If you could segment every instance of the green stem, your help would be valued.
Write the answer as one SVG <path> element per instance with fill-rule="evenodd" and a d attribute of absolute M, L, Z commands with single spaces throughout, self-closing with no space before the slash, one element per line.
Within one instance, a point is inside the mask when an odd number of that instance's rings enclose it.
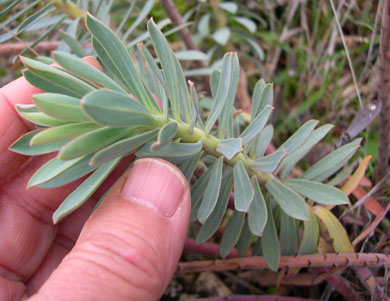
<path fill-rule="evenodd" d="M 87 12 L 83 10 L 77 5 L 74 3 L 70 1 L 66 1 L 66 3 L 62 0 L 44 0 L 47 2 L 51 2 L 61 11 L 66 14 L 70 17 L 74 19 L 78 18 L 79 17 L 85 17 Z"/>

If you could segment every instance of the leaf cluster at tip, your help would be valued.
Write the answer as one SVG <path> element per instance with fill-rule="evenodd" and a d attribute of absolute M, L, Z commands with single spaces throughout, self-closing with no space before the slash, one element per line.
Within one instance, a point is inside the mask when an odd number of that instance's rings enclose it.
<path fill-rule="evenodd" d="M 23 136 L 11 146 L 11 150 L 28 155 L 38 155 L 58 151 L 57 157 L 44 164 L 32 177 L 28 185 L 50 188 L 64 185 L 82 177 L 89 176 L 64 201 L 53 215 L 54 222 L 58 222 L 83 204 L 110 174 L 123 158 L 134 153 L 139 157 L 158 157 L 176 164 L 190 181 L 199 162 L 207 167 L 205 172 L 195 180 L 191 188 L 192 204 L 191 221 L 197 220 L 202 224 L 196 238 L 199 243 L 206 241 L 216 232 L 221 222 L 226 218 L 227 225 L 221 241 L 221 256 L 226 256 L 236 244 L 240 254 L 244 254 L 253 240 L 257 240 L 252 254 L 263 254 L 271 269 L 277 269 L 280 254 L 315 252 L 318 238 L 318 225 L 311 209 L 305 199 L 326 205 L 348 204 L 348 199 L 342 191 L 323 182 L 339 170 L 355 153 L 360 141 L 354 141 L 329 154 L 304 172 L 300 178 L 286 179 L 291 170 L 331 129 L 332 125 L 324 125 L 316 129 L 317 121 L 310 120 L 305 123 L 273 153 L 265 153 L 273 135 L 273 127 L 267 123 L 273 109 L 273 86 L 260 80 L 256 83 L 252 98 L 251 121 L 248 125 L 239 115 L 233 118 L 236 111 L 233 105 L 236 94 L 240 69 L 237 54 L 228 52 L 224 57 L 221 71 L 215 70 L 212 74 L 210 83 L 213 100 L 207 113 L 200 103 L 194 84 L 186 82 L 182 68 L 164 36 L 151 19 L 148 24 L 148 30 L 159 64 L 144 45 L 139 45 L 135 54 L 130 52 L 112 31 L 96 18 L 88 14 L 86 21 L 95 53 L 103 71 L 93 67 L 77 56 L 62 52 L 54 52 L 53 57 L 59 68 L 25 57 L 20 58 L 27 68 L 23 75 L 33 85 L 47 93 L 34 95 L 34 104 L 17 108 L 20 115 L 37 125 L 37 129 Z M 296 219 L 303 221 L 304 229 L 300 243 Z M 287 246 L 281 237 L 291 237 L 291 244 Z"/>

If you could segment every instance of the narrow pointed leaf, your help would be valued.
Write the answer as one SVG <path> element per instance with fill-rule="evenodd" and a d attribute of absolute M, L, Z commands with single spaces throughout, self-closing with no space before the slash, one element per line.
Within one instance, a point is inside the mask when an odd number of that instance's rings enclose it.
<path fill-rule="evenodd" d="M 309 120 L 304 124 L 288 139 L 278 148 L 283 148 L 285 149 L 287 154 L 291 153 L 304 143 L 304 142 L 310 135 L 313 131 L 318 122 L 317 120 Z"/>
<path fill-rule="evenodd" d="M 282 211 L 279 213 L 281 214 L 280 237 L 280 243 L 281 255 L 296 255 L 296 254 L 298 250 L 298 241 L 296 223 L 294 219 L 290 217 Z"/>
<path fill-rule="evenodd" d="M 267 222 L 267 210 L 265 201 L 258 182 L 258 181 L 255 175 L 251 179 L 254 190 L 254 198 L 249 208 L 248 213 L 248 222 L 250 231 L 255 235 L 259 236 L 263 235 L 264 228 Z"/>
<path fill-rule="evenodd" d="M 238 61 L 237 54 L 233 53 L 229 53 L 224 56 L 222 69 L 221 76 L 218 87 L 214 102 L 205 125 L 206 133 L 211 132 L 210 131 L 217 119 L 220 115 L 225 105 L 231 107 L 235 97 L 238 83 L 239 71 L 239 65 Z"/>
<path fill-rule="evenodd" d="M 233 170 L 234 178 L 234 193 L 235 199 L 234 197 L 235 210 L 243 212 L 247 212 L 248 209 L 253 199 L 254 195 L 254 190 L 252 187 L 251 182 L 248 175 L 245 167 L 242 161 L 238 161 L 234 166 Z"/>
<path fill-rule="evenodd" d="M 45 182 L 36 186 L 43 188 L 53 188 L 65 185 L 78 179 L 86 175 L 91 172 L 97 168 L 96 166 L 89 166 L 89 162 L 91 158 L 91 155 L 87 155 L 89 156 L 82 157 L 71 166 L 60 173 L 46 182 Z M 64 161 L 67 162 L 69 161 Z"/>
<path fill-rule="evenodd" d="M 69 96 L 60 94 L 52 93 L 43 93 L 41 94 L 36 94 L 33 96 L 33 100 L 36 105 L 41 111 L 50 116 L 57 119 L 68 121 L 91 121 L 84 113 L 81 108 L 80 99 Z"/>
<path fill-rule="evenodd" d="M 273 153 L 264 157 L 257 159 L 253 162 L 252 168 L 258 171 L 272 173 L 279 165 L 281 161 L 286 155 L 284 148 L 280 148 L 282 149 L 279 149 Z"/>
<path fill-rule="evenodd" d="M 309 216 L 308 215 L 304 199 L 298 194 L 294 191 L 278 180 L 274 178 L 270 178 L 265 185 L 267 190 L 268 190 L 275 200 L 280 206 L 283 211 L 288 215 L 294 218 L 301 220 L 307 220 Z"/>
<path fill-rule="evenodd" d="M 82 78 L 93 82 L 113 90 L 125 93 L 124 89 L 109 77 L 98 69 L 94 67 L 85 61 L 75 56 L 68 53 L 56 51 L 53 54 L 55 61 L 63 67 L 72 73 Z"/>
<path fill-rule="evenodd" d="M 359 166 L 354 173 L 342 187 L 341 189 L 347 196 L 351 194 L 359 184 L 365 175 L 366 170 L 370 160 L 372 156 L 371 155 L 367 156 L 363 159 L 363 160 L 359 165 Z"/>
<path fill-rule="evenodd" d="M 203 131 L 204 127 L 203 122 L 200 116 L 199 115 L 199 102 L 197 93 L 193 82 L 190 82 L 189 85 L 190 85 L 189 90 L 190 88 L 190 95 L 192 106 L 192 114 L 189 126 L 189 130 L 191 134 L 192 133 L 195 126 L 197 122 L 197 120 L 200 125 L 200 127 Z"/>
<path fill-rule="evenodd" d="M 319 227 L 317 221 L 317 220 L 310 206 L 306 206 L 309 213 L 309 218 L 311 218 L 307 221 L 304 221 L 304 228 L 302 240 L 301 240 L 298 252 L 299 255 L 309 254 L 313 254 L 317 252 L 317 248 L 319 236 Z"/>
<path fill-rule="evenodd" d="M 23 64 L 27 66 L 29 70 L 52 84 L 52 85 L 57 86 L 79 96 L 83 96 L 89 92 L 94 90 L 94 87 L 81 80 L 74 76 L 64 71 L 46 64 L 24 57 L 20 57 Z"/>
<path fill-rule="evenodd" d="M 62 141 L 43 145 L 31 146 L 30 145 L 31 139 L 37 134 L 41 132 L 41 130 L 36 130 L 28 133 L 24 135 L 14 142 L 9 148 L 11 150 L 17 153 L 27 155 L 39 155 L 57 151 L 62 147 L 69 141 Z"/>
<path fill-rule="evenodd" d="M 332 205 L 349 204 L 348 198 L 343 191 L 331 186 L 324 184 L 303 179 L 290 179 L 285 182 L 286 185 L 295 191 L 312 200 L 319 203 L 327 205 Z"/>
<path fill-rule="evenodd" d="M 152 152 L 156 151 L 162 148 L 168 144 L 176 135 L 178 131 L 178 124 L 175 122 L 170 122 L 162 127 L 159 132 L 158 137 L 156 142 L 152 144 L 151 149 Z"/>
<path fill-rule="evenodd" d="M 26 105 L 18 104 L 20 105 L 16 105 L 16 109 L 19 114 L 25 119 L 33 123 L 44 126 L 58 126 L 63 125 L 68 123 L 67 121 L 59 120 L 45 114 L 41 112 L 33 105 Z"/>
<path fill-rule="evenodd" d="M 259 79 L 261 80 L 258 80 L 253 91 L 253 93 L 251 105 L 251 120 L 254 120 L 258 112 L 259 112 L 258 109 L 261 103 L 262 98 L 262 94 L 265 86 L 265 82 L 263 79 Z"/>
<path fill-rule="evenodd" d="M 229 199 L 230 193 L 233 187 L 233 177 L 231 173 L 230 175 L 225 177 L 222 182 L 221 188 L 215 208 L 200 229 L 197 235 L 196 242 L 200 244 L 208 240 L 217 230 L 225 214 L 227 207 Z"/>
<path fill-rule="evenodd" d="M 101 22 L 90 14 L 87 14 L 86 23 L 88 29 L 97 43 L 93 44 L 94 47 L 103 62 L 118 78 L 150 112 L 157 113 L 161 112 L 152 95 L 144 86 L 137 69 L 135 68 L 134 63 L 123 43 L 118 38 L 113 31 L 107 27 Z"/>
<path fill-rule="evenodd" d="M 268 216 L 267 223 L 264 229 L 263 235 L 261 239 L 261 245 L 262 253 L 264 257 L 269 268 L 274 271 L 278 270 L 280 259 L 280 246 L 277 231 L 275 225 L 274 218 L 272 213 L 272 209 L 271 205 L 269 201 L 267 201 L 267 210 Z"/>
<path fill-rule="evenodd" d="M 270 115 L 273 109 L 273 107 L 267 105 L 256 117 L 241 134 L 240 137 L 243 141 L 243 145 L 247 144 L 249 142 L 259 134 L 267 122 Z"/>
<path fill-rule="evenodd" d="M 352 154 L 359 148 L 359 144 L 358 144 L 352 142 L 337 149 L 329 154 L 313 165 L 307 170 L 306 170 L 302 176 L 303 179 L 311 180 L 317 177 L 332 168 L 340 168 L 342 167 L 341 163 L 348 157 Z"/>
<path fill-rule="evenodd" d="M 262 112 L 262 111 L 267 105 L 272 106 L 273 102 L 273 85 L 272 83 L 270 84 L 265 84 L 263 90 L 262 88 L 260 100 L 257 106 L 257 109 L 254 115 L 252 116 L 257 116 L 258 114 Z"/>
<path fill-rule="evenodd" d="M 189 183 L 195 170 L 197 164 L 201 158 L 201 157 L 203 153 L 202 151 L 200 152 L 190 160 L 181 164 L 178 166 L 181 171 L 186 178 Z"/>
<path fill-rule="evenodd" d="M 191 187 L 191 211 L 190 222 L 192 222 L 197 220 L 197 213 L 201 203 L 202 198 L 204 194 L 207 184 L 209 181 L 211 175 L 212 169 L 213 168 L 210 168 L 206 170 L 206 171 Z"/>
<path fill-rule="evenodd" d="M 146 143 L 155 138 L 159 130 L 157 129 L 151 131 L 137 135 L 137 134 L 128 138 L 120 140 L 96 152 L 93 156 L 90 162 L 91 165 L 100 165 L 104 163 L 112 160 L 118 157 L 123 156 L 130 154 L 135 151 L 141 146 Z"/>
<path fill-rule="evenodd" d="M 153 143 L 151 142 L 147 143 L 139 149 L 136 153 L 137 157 L 143 158 L 146 157 L 156 157 L 164 159 L 173 163 L 182 163 L 192 159 L 196 155 L 201 151 L 202 147 L 202 139 L 196 143 L 184 143 L 170 142 L 164 147 L 154 152 L 151 151 L 150 148 Z"/>
<path fill-rule="evenodd" d="M 321 206 L 314 206 L 313 211 L 318 218 L 324 223 L 327 229 L 333 245 L 335 251 L 339 253 L 353 253 L 354 249 L 349 239 L 346 231 L 342 225 L 334 215 L 327 209 Z"/>
<path fill-rule="evenodd" d="M 212 96 L 215 99 L 217 93 L 220 80 L 221 76 L 221 71 L 217 69 L 216 69 L 211 73 L 210 80 L 210 85 Z"/>
<path fill-rule="evenodd" d="M 39 20 L 45 15 L 52 9 L 53 3 L 49 3 L 47 4 L 34 13 L 29 15 L 26 19 L 24 19 L 18 27 L 16 33 L 17 34 L 19 34 L 26 30 L 26 29 L 34 23 L 35 23 Z"/>
<path fill-rule="evenodd" d="M 230 38 L 231 32 L 229 28 L 221 28 L 214 32 L 213 37 L 214 40 L 219 44 L 223 46 L 225 46 L 229 39 Z"/>
<path fill-rule="evenodd" d="M 81 58 L 87 56 L 87 55 L 82 46 L 74 37 L 67 33 L 62 31 L 60 31 L 60 34 L 61 38 L 63 41 L 69 48 L 74 54 Z"/>
<path fill-rule="evenodd" d="M 112 171 L 120 161 L 120 158 L 106 163 L 100 167 L 80 185 L 64 200 L 57 210 L 53 213 L 53 221 L 55 225 L 63 218 L 71 213 L 85 203 L 101 184 Z"/>
<path fill-rule="evenodd" d="M 81 103 L 82 108 L 87 115 L 93 120 L 99 124 L 117 127 L 144 126 L 152 126 L 156 124 L 152 116 L 147 112 L 145 108 L 129 96 L 125 94 L 111 90 L 101 89 L 100 90 L 92 92 L 83 97 Z"/>
<path fill-rule="evenodd" d="M 90 131 L 95 130 L 100 127 L 94 123 L 84 122 L 82 123 L 75 123 L 67 124 L 60 126 L 53 127 L 42 131 L 33 137 L 30 142 L 32 146 L 34 145 L 45 144 L 72 139 Z"/>
<path fill-rule="evenodd" d="M 126 40 L 131 34 L 138 26 L 139 24 L 145 20 L 145 19 L 150 13 L 154 5 L 155 0 L 148 0 L 143 2 L 141 11 L 137 14 L 137 18 L 133 21 L 132 22 L 130 27 L 128 28 L 123 36 L 123 40 Z"/>
<path fill-rule="evenodd" d="M 116 141 L 121 138 L 131 134 L 133 130 L 132 128 L 118 128 L 105 127 L 89 132 L 78 137 L 72 140 L 64 146 L 58 154 L 58 158 L 62 160 L 69 160 L 92 153 L 99 150 L 108 145 Z"/>
<path fill-rule="evenodd" d="M 231 251 L 238 241 L 240 237 L 241 231 L 243 227 L 245 220 L 245 213 L 234 210 L 233 214 L 224 232 L 220 245 L 220 253 L 223 259 L 224 258 L 225 258 L 227 254 Z"/>
<path fill-rule="evenodd" d="M 232 159 L 235 155 L 242 151 L 242 139 L 240 138 L 230 138 L 222 140 L 218 143 L 216 150 L 220 153 L 224 155 L 228 160 Z"/>
<path fill-rule="evenodd" d="M 251 232 L 250 232 L 247 219 L 246 218 L 239 238 L 239 239 L 237 243 L 237 251 L 240 257 L 243 257 L 248 249 L 250 245 L 251 241 Z"/>
<path fill-rule="evenodd" d="M 256 138 L 255 143 L 257 144 L 255 150 L 254 148 L 253 155 L 251 151 L 251 156 L 255 158 L 256 159 L 263 157 L 268 146 L 271 142 L 273 135 L 274 130 L 272 125 L 267 125 Z"/>
<path fill-rule="evenodd" d="M 201 204 L 198 211 L 198 219 L 201 223 L 205 222 L 215 208 L 220 190 L 222 175 L 223 161 L 223 157 L 219 157 L 212 167 L 210 178 L 207 184 Z"/>

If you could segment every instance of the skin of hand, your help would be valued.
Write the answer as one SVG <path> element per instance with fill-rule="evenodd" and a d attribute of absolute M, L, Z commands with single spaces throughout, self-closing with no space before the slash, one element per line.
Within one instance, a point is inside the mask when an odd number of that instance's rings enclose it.
<path fill-rule="evenodd" d="M 42 92 L 33 87 L 23 78 L 19 78 L 0 89 L 0 276 L 0 300 L 19 300 L 29 298 L 29 300 L 158 300 L 171 280 L 183 248 L 189 222 L 190 206 L 190 192 L 188 183 L 178 168 L 168 162 L 158 159 L 142 159 L 135 162 L 131 169 L 122 175 L 132 158 L 126 159 L 103 184 L 101 188 L 80 208 L 57 225 L 53 225 L 51 215 L 70 192 L 76 188 L 80 180 L 61 187 L 50 189 L 34 187 L 27 190 L 27 182 L 34 172 L 54 154 L 30 157 L 17 154 L 7 149 L 16 139 L 33 128 L 16 113 L 15 104 L 32 103 L 32 95 Z M 98 208 L 91 214 L 96 203 L 109 186 L 113 186 Z M 84 59 L 98 68 L 96 61 L 90 58 Z"/>

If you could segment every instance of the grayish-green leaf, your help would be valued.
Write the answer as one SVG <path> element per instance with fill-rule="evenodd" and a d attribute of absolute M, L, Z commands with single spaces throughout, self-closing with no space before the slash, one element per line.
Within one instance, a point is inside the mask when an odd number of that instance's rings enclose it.
<path fill-rule="evenodd" d="M 254 190 L 245 167 L 240 159 L 234 166 L 233 170 L 234 180 L 234 193 L 235 199 L 234 197 L 235 210 L 243 212 L 247 212 L 248 209 L 253 199 L 254 195 Z"/>
<path fill-rule="evenodd" d="M 184 143 L 170 142 L 163 148 L 153 152 L 149 149 L 154 142 L 147 143 L 143 146 L 136 152 L 137 156 L 141 158 L 148 157 L 156 157 L 164 159 L 173 163 L 182 163 L 192 159 L 196 155 L 201 151 L 202 147 L 202 140 L 200 140 L 196 143 Z"/>
<path fill-rule="evenodd" d="M 235 22 L 236 21 L 246 28 L 249 32 L 254 33 L 256 30 L 257 26 L 255 22 L 250 19 L 249 19 L 245 17 L 234 17 Z"/>
<path fill-rule="evenodd" d="M 291 153 L 304 143 L 305 141 L 310 135 L 313 131 L 318 122 L 317 120 L 309 120 L 304 124 L 291 136 L 278 148 L 283 148 L 285 149 L 287 154 Z"/>
<path fill-rule="evenodd" d="M 349 202 L 348 198 L 345 193 L 338 189 L 332 186 L 324 184 L 303 179 L 291 179 L 284 182 L 288 187 L 308 198 L 325 205 L 335 205 L 348 204 Z"/>
<path fill-rule="evenodd" d="M 198 153 L 198 154 L 188 161 L 183 163 L 178 166 L 181 171 L 186 178 L 189 183 L 195 170 L 197 164 L 201 158 L 201 157 L 203 153 L 202 151 Z"/>
<path fill-rule="evenodd" d="M 263 79 L 259 79 L 261 80 L 258 80 L 254 88 L 253 93 L 251 104 L 251 120 L 255 120 L 254 119 L 259 111 L 258 110 L 262 100 L 262 97 L 263 91 L 265 87 L 265 82 Z"/>
<path fill-rule="evenodd" d="M 299 255 L 310 254 L 314 254 L 317 252 L 317 248 L 319 237 L 319 225 L 318 225 L 316 217 L 309 206 L 307 206 L 307 209 L 309 213 L 309 218 L 311 218 L 307 221 L 304 221 L 304 228 L 302 240 L 301 240 L 298 252 Z"/>
<path fill-rule="evenodd" d="M 43 145 L 31 146 L 30 145 L 31 140 L 36 134 L 41 132 L 41 130 L 36 130 L 28 133 L 24 135 L 14 142 L 9 148 L 11 150 L 17 153 L 23 154 L 26 155 L 39 155 L 48 153 L 53 152 L 58 150 L 65 145 L 68 141 L 62 141 Z"/>
<path fill-rule="evenodd" d="M 296 255 L 298 250 L 298 240 L 296 222 L 293 218 L 290 217 L 282 211 L 280 213 L 281 224 L 280 227 L 280 243 L 281 255 Z"/>
<path fill-rule="evenodd" d="M 221 155 L 213 165 L 209 181 L 208 181 L 201 204 L 199 208 L 197 216 L 198 216 L 198 220 L 203 224 L 210 215 L 215 208 L 220 190 L 222 176 L 223 162 L 223 158 Z"/>
<path fill-rule="evenodd" d="M 57 210 L 53 213 L 53 220 L 54 224 L 58 223 L 61 219 L 68 215 L 75 210 L 85 203 L 101 184 L 112 171 L 120 161 L 120 158 L 106 163 L 100 167 L 80 185 L 64 200 Z"/>
<path fill-rule="evenodd" d="M 156 142 L 152 144 L 151 149 L 152 153 L 162 148 L 168 144 L 170 142 L 171 142 L 176 135 L 178 131 L 178 126 L 177 122 L 170 122 L 162 127 L 158 133 L 158 137 Z"/>
<path fill-rule="evenodd" d="M 285 185 L 278 180 L 274 178 L 270 178 L 265 185 L 267 190 L 268 190 L 275 200 L 286 214 L 294 218 L 301 220 L 307 220 L 309 216 L 308 215 L 304 199 L 298 194 L 290 188 Z"/>
<path fill-rule="evenodd" d="M 221 8 L 233 14 L 237 13 L 238 9 L 238 7 L 236 3 L 232 1 L 228 1 L 224 2 L 219 2 L 218 5 Z"/>
<path fill-rule="evenodd" d="M 261 239 L 261 245 L 262 253 L 265 259 L 267 264 L 271 270 L 275 271 L 279 270 L 278 269 L 280 258 L 280 248 L 278 236 L 272 212 L 272 207 L 270 201 L 267 201 L 267 210 L 268 216 L 267 223 L 264 229 L 263 235 Z"/>
<path fill-rule="evenodd" d="M 273 135 L 274 130 L 272 125 L 267 125 L 258 136 L 257 141 L 257 145 L 254 156 L 255 159 L 258 159 L 264 156 L 266 150 L 268 146 L 271 142 Z"/>
<path fill-rule="evenodd" d="M 210 33 L 210 19 L 211 15 L 209 14 L 203 14 L 205 15 L 201 16 L 197 25 L 197 29 L 200 34 L 204 37 L 208 36 Z"/>
<path fill-rule="evenodd" d="M 105 127 L 89 132 L 78 137 L 72 140 L 64 146 L 58 154 L 58 158 L 62 160 L 69 160 L 92 153 L 99 150 L 108 145 L 116 141 L 121 138 L 131 134 L 134 129 L 130 128 L 120 128 Z"/>
<path fill-rule="evenodd" d="M 72 139 L 90 131 L 95 130 L 99 128 L 99 126 L 93 123 L 87 122 L 81 123 L 73 123 L 49 128 L 42 131 L 33 137 L 29 143 L 33 146 L 34 145 L 45 144 Z"/>
<path fill-rule="evenodd" d="M 83 57 L 87 56 L 87 55 L 80 43 L 73 37 L 67 33 L 65 32 L 60 31 L 60 35 L 62 40 L 67 44 L 73 53 L 79 57 Z"/>
<path fill-rule="evenodd" d="M 68 121 L 75 121 L 86 122 L 90 120 L 82 111 L 79 99 L 69 96 L 60 94 L 52 93 L 42 93 L 40 94 L 36 94 L 33 96 L 33 100 L 36 105 L 41 111 L 50 116 L 57 119 Z"/>
<path fill-rule="evenodd" d="M 328 182 L 327 181 L 327 185 L 335 186 L 339 184 L 345 180 L 351 175 L 353 170 L 354 170 L 354 166 L 352 165 L 351 165 L 346 168 L 342 169 L 339 173 Z M 314 179 L 314 181 L 319 181 L 316 179 Z"/>
<path fill-rule="evenodd" d="M 233 214 L 224 232 L 220 245 L 220 253 L 223 259 L 224 258 L 225 258 L 227 254 L 231 251 L 238 241 L 240 236 L 241 231 L 243 227 L 245 220 L 245 213 L 234 210 Z"/>
<path fill-rule="evenodd" d="M 261 95 L 258 95 L 255 97 L 257 98 L 260 96 L 260 101 L 258 101 L 257 109 L 255 113 L 252 112 L 252 115 L 255 116 L 262 112 L 263 109 L 268 105 L 272 106 L 273 102 L 273 84 L 271 83 L 269 84 L 265 84 L 264 88 L 261 91 Z M 261 83 L 260 86 L 259 88 L 261 88 Z"/>
<path fill-rule="evenodd" d="M 222 181 L 221 187 L 217 202 L 215 208 L 200 229 L 197 235 L 196 240 L 198 244 L 200 244 L 208 240 L 217 230 L 225 214 L 229 199 L 230 193 L 233 187 L 233 177 L 231 173 L 230 175 L 226 176 Z"/>
<path fill-rule="evenodd" d="M 192 61 L 196 60 L 201 61 L 207 61 L 210 59 L 208 55 L 201 51 L 195 50 L 183 50 L 181 51 L 177 51 L 174 53 L 178 60 L 181 61 L 185 61 L 187 60 Z"/>
<path fill-rule="evenodd" d="M 35 106 L 36 105 L 24 104 L 17 104 L 16 107 L 17 112 L 25 119 L 33 123 L 44 126 L 58 126 L 63 125 L 69 123 L 66 121 L 60 120 L 47 115 L 46 114 L 39 111 Z"/>
<path fill-rule="evenodd" d="M 231 34 L 231 32 L 229 28 L 221 28 L 214 32 L 213 37 L 214 41 L 223 46 L 225 46 L 229 39 Z"/>
<path fill-rule="evenodd" d="M 197 213 L 201 203 L 201 201 L 205 191 L 207 183 L 208 183 L 211 175 L 212 168 L 210 168 L 206 170 L 206 171 L 191 187 L 191 212 L 190 221 L 192 222 L 197 220 Z"/>
<path fill-rule="evenodd" d="M 262 236 L 265 226 L 267 222 L 267 210 L 264 198 L 262 193 L 256 176 L 252 176 L 251 181 L 252 181 L 252 185 L 254 189 L 254 198 L 249 208 L 248 213 L 248 222 L 250 231 L 255 235 Z"/>
<path fill-rule="evenodd" d="M 199 111 L 199 101 L 197 93 L 193 82 L 189 81 L 190 95 L 192 106 L 192 114 L 189 126 L 189 132 L 192 133 L 194 128 L 197 122 L 202 131 L 204 129 L 204 125 Z"/>
<path fill-rule="evenodd" d="M 273 153 L 264 157 L 254 160 L 253 165 L 252 163 L 252 168 L 258 171 L 272 173 L 277 168 L 281 161 L 286 155 L 286 151 L 282 148 L 277 150 Z"/>
<path fill-rule="evenodd" d="M 81 99 L 81 105 L 83 110 L 92 120 L 101 125 L 106 125 L 116 127 L 145 126 L 151 126 L 155 125 L 154 119 L 142 105 L 138 103 L 127 94 L 105 89 L 101 89 L 90 93 Z"/>
<path fill-rule="evenodd" d="M 115 33 L 94 17 L 88 14 L 86 20 L 87 27 L 99 45 L 93 44 L 94 47 L 103 62 L 118 78 L 134 95 L 142 105 L 143 104 L 150 112 L 157 113 L 161 112 L 153 97 L 148 89 L 146 89 L 138 72 L 134 65 L 134 63 L 125 46 L 117 37 Z"/>
<path fill-rule="evenodd" d="M 211 74 L 210 79 L 210 85 L 212 96 L 215 100 L 217 93 L 219 84 L 221 76 L 221 71 L 215 68 Z"/>
<path fill-rule="evenodd" d="M 218 144 L 216 150 L 220 153 L 224 155 L 228 160 L 232 159 L 235 155 L 243 150 L 242 147 L 242 139 L 240 138 L 229 138 L 227 139 L 221 140 Z"/>
<path fill-rule="evenodd" d="M 245 219 L 245 222 L 241 231 L 240 237 L 237 243 L 237 251 L 240 257 L 243 257 L 248 249 L 250 245 L 251 241 L 251 232 L 250 232 L 247 219 Z"/>
<path fill-rule="evenodd" d="M 126 93 L 122 87 L 118 85 L 118 84 L 105 74 L 85 61 L 73 55 L 67 53 L 55 51 L 53 55 L 57 63 L 59 64 L 72 73 L 80 77 L 93 82 L 101 85 L 104 87 L 121 92 Z"/>
<path fill-rule="evenodd" d="M 267 122 L 270 115 L 273 109 L 274 108 L 268 105 L 255 117 L 255 118 L 242 133 L 239 138 L 242 138 L 243 142 L 244 145 L 250 141 L 258 135 L 261 131 Z"/>
<path fill-rule="evenodd" d="M 263 61 L 265 57 L 264 52 L 259 43 L 254 39 L 247 37 L 243 36 L 244 39 L 249 45 L 251 47 L 254 54 L 257 55 L 260 60 Z"/>
<path fill-rule="evenodd" d="M 34 13 L 30 14 L 27 18 L 23 20 L 19 26 L 18 26 L 16 34 L 20 34 L 21 33 L 31 25 L 39 20 L 47 14 L 49 13 L 53 6 L 53 3 L 49 2 L 51 3 L 48 3 L 43 7 Z"/>
<path fill-rule="evenodd" d="M 344 162 L 345 158 L 350 156 L 359 148 L 359 144 L 352 142 L 339 148 L 327 155 L 315 164 L 305 171 L 301 178 L 305 179 L 310 180 L 315 178 L 333 168 L 341 168 L 342 166 L 340 163 Z"/>
<path fill-rule="evenodd" d="M 238 83 L 239 71 L 239 67 L 238 58 L 236 53 L 226 53 L 223 60 L 223 65 L 221 75 L 219 82 L 218 88 L 214 102 L 205 125 L 205 129 L 208 134 L 218 117 L 220 121 L 219 130 L 222 125 L 222 129 L 226 126 L 222 123 L 225 123 L 228 116 L 220 116 L 222 111 L 225 106 L 231 109 L 236 93 Z"/>
<path fill-rule="evenodd" d="M 144 21 L 146 17 L 150 14 L 150 12 L 152 9 L 154 4 L 154 0 L 148 0 L 144 3 L 142 3 L 142 7 L 141 11 L 137 14 L 137 18 L 132 22 L 131 21 L 131 25 L 126 31 L 122 38 L 123 40 L 127 40 L 127 39 L 130 35 L 137 27 L 140 23 Z"/>
<path fill-rule="evenodd" d="M 137 134 L 137 133 L 128 138 L 120 140 L 96 152 L 93 156 L 90 162 L 91 165 L 100 165 L 121 156 L 122 157 L 126 155 L 130 154 L 134 152 L 141 146 L 146 143 L 155 138 L 158 132 L 158 129 L 156 129 L 145 133 Z"/>

